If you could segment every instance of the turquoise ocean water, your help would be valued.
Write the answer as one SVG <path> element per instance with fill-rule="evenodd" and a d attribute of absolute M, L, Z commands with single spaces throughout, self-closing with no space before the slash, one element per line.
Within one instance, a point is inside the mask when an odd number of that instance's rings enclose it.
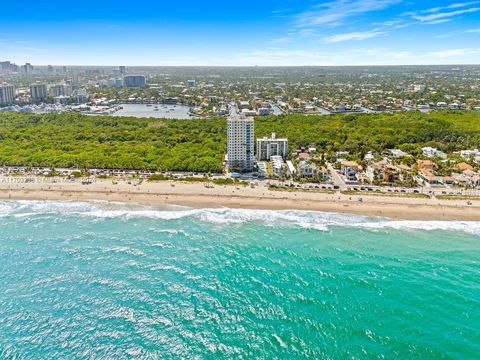
<path fill-rule="evenodd" d="M 294 211 L 156 209 L 122 204 L 42 202 L 0 202 L 0 359 L 37 359 L 254 359 L 480 359 L 480 223 L 392 221 L 356 216 Z"/>

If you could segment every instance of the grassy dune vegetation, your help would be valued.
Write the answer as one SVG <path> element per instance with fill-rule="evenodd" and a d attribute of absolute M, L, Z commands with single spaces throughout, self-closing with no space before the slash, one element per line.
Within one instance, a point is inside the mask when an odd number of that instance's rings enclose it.
<path fill-rule="evenodd" d="M 5 112 L 0 112 L 0 165 L 46 166 L 50 167 L 111 168 L 220 172 L 226 149 L 226 122 L 224 118 L 188 120 L 174 120 L 125 118 L 98 116 L 84 116 L 76 113 L 43 115 Z M 315 144 L 319 150 L 328 153 L 341 150 L 349 151 L 359 158 L 368 151 L 380 152 L 393 148 L 399 148 L 414 155 L 420 154 L 422 146 L 434 146 L 449 153 L 453 151 L 480 146 L 480 112 L 445 111 L 428 114 L 413 112 L 404 112 L 392 114 L 356 114 L 321 116 L 308 116 L 295 114 L 256 119 L 256 137 L 266 136 L 275 130 L 278 137 L 289 137 L 290 149 Z"/>

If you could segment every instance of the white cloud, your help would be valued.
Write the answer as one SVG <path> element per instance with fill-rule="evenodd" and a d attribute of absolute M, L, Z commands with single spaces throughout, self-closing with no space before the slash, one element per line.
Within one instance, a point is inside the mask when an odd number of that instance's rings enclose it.
<path fill-rule="evenodd" d="M 447 6 L 441 7 L 432 8 L 422 11 L 425 13 L 437 13 L 444 10 L 455 9 L 466 7 L 473 5 L 475 5 L 479 3 L 479 1 L 469 1 L 471 2 L 457 3 L 451 4 Z"/>
<path fill-rule="evenodd" d="M 451 58 L 455 57 L 459 58 L 465 56 L 480 55 L 480 49 L 462 48 L 459 48 L 455 49 L 450 49 L 439 51 L 431 52 L 427 55 L 430 57 L 439 58 Z"/>
<path fill-rule="evenodd" d="M 461 15 L 469 13 L 473 13 L 479 11 L 480 7 L 475 7 L 473 8 L 465 9 L 448 12 L 444 12 L 436 13 L 425 15 L 418 15 L 414 14 L 413 13 L 412 18 L 421 22 L 430 23 L 435 23 L 435 21 L 438 21 L 443 19 L 447 19 Z"/>
<path fill-rule="evenodd" d="M 354 32 L 337 34 L 325 37 L 323 40 L 328 43 L 335 43 L 349 41 L 357 41 L 369 39 L 385 34 L 387 32 L 376 30 L 370 30 L 372 31 L 358 32 Z"/>
<path fill-rule="evenodd" d="M 465 33 L 472 34 L 480 34 L 480 28 L 473 28 L 475 29 L 470 29 L 465 31 Z"/>
<path fill-rule="evenodd" d="M 474 48 L 447 49 L 429 52 L 413 52 L 406 50 L 394 50 L 387 48 L 352 48 L 347 52 L 321 51 L 312 51 L 304 49 L 289 49 L 267 48 L 268 49 L 254 50 L 249 52 L 232 54 L 226 61 L 228 65 L 243 65 L 250 66 L 254 65 L 263 66 L 336 66 L 359 65 L 363 66 L 372 65 L 419 65 L 434 64 L 438 65 L 445 64 L 477 64 L 480 53 L 480 49 Z"/>
<path fill-rule="evenodd" d="M 380 10 L 401 2 L 403 0 L 338 0 L 317 4 L 310 10 L 297 15 L 296 20 L 297 27 L 313 27 L 327 25 L 333 26 L 338 25 L 347 18 L 369 12 Z"/>
<path fill-rule="evenodd" d="M 352 50 L 350 54 L 360 55 L 358 56 L 373 58 L 373 59 L 384 58 L 391 60 L 409 60 L 418 58 L 408 51 L 402 51 L 392 50 L 385 48 L 371 48 L 369 49 L 362 49 Z"/>
<path fill-rule="evenodd" d="M 441 24 L 446 23 L 452 21 L 452 19 L 437 19 L 439 20 L 434 20 L 430 21 L 422 22 L 422 24 L 431 25 Z"/>

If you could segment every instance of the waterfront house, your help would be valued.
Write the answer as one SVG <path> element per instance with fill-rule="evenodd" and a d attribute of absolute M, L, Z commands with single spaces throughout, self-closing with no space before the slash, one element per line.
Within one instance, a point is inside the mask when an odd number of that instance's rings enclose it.
<path fill-rule="evenodd" d="M 357 162 L 353 161 L 345 161 L 341 163 L 341 171 L 342 173 L 348 181 L 357 181 L 357 177 L 356 175 L 360 167 Z"/>
<path fill-rule="evenodd" d="M 312 178 L 316 176 L 317 174 L 317 170 L 316 166 L 309 162 L 304 160 L 303 160 L 298 163 L 298 164 L 297 168 L 299 176 L 305 178 Z"/>
<path fill-rule="evenodd" d="M 433 173 L 427 170 L 420 170 L 418 174 L 419 179 L 427 184 L 431 185 L 432 186 L 441 185 L 442 183 L 442 177 L 434 175 Z"/>

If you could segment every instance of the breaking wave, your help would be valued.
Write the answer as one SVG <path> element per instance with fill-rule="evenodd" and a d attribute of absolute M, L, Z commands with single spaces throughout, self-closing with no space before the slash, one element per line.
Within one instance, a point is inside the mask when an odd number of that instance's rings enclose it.
<path fill-rule="evenodd" d="M 252 222 L 260 222 L 268 226 L 290 226 L 327 231 L 334 227 L 352 227 L 361 228 L 372 231 L 391 230 L 415 230 L 432 231 L 436 230 L 462 232 L 480 236 L 480 222 L 464 221 L 429 221 L 391 220 L 383 218 L 346 214 L 290 210 L 259 210 L 223 208 L 215 209 L 194 209 L 178 206 L 166 206 L 161 208 L 110 202 L 73 202 L 51 201 L 0 201 L 0 217 L 30 218 L 36 216 L 53 216 L 68 217 L 75 216 L 102 219 L 114 218 L 131 219 L 138 219 L 143 218 L 165 220 L 176 220 L 184 218 L 193 218 L 205 222 L 216 224 L 242 224 Z"/>

